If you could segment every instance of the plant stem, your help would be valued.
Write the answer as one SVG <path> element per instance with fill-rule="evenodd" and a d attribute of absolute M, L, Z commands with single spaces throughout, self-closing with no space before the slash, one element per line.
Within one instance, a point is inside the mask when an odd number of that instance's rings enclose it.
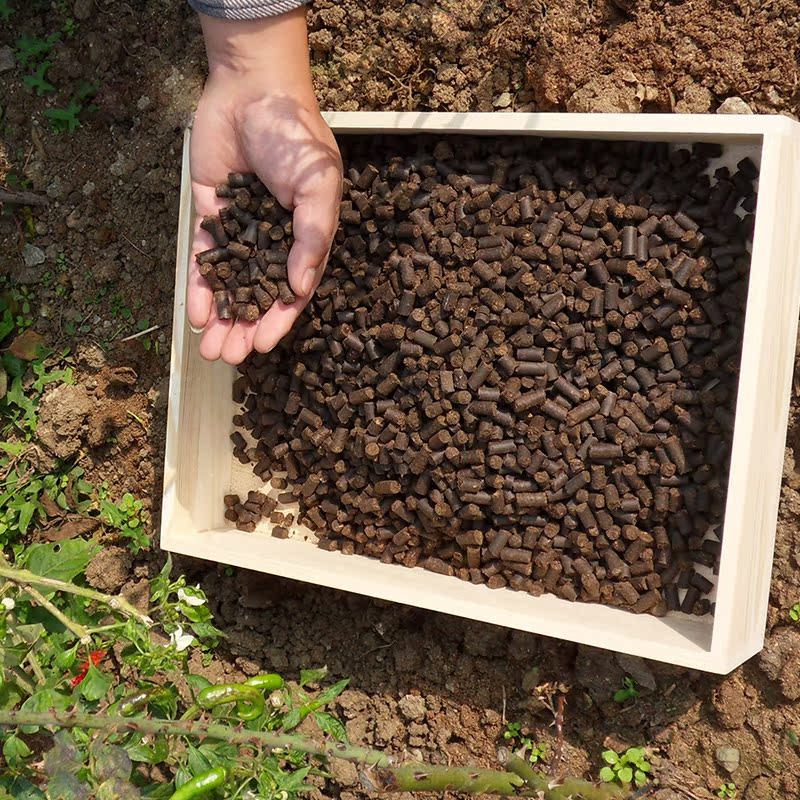
<path fill-rule="evenodd" d="M 29 650 L 26 656 L 26 659 L 30 665 L 39 685 L 46 683 L 46 677 L 33 651 L 34 650 Z"/>
<path fill-rule="evenodd" d="M 85 644 L 90 642 L 91 638 L 86 628 L 70 619 L 34 587 L 26 583 L 20 583 L 20 588 L 25 592 L 41 607 L 45 608 L 53 616 L 63 624 L 66 628 L 72 632 L 81 643 Z"/>
<path fill-rule="evenodd" d="M 391 768 L 378 770 L 377 775 L 380 781 L 379 790 L 388 791 L 421 791 L 436 792 L 453 791 L 476 794 L 515 795 L 525 782 L 522 778 L 512 773 L 466 767 L 452 767 L 414 763 Z"/>
<path fill-rule="evenodd" d="M 588 781 L 570 778 L 558 783 L 533 769 L 525 760 L 504 748 L 500 748 L 498 752 L 499 761 L 511 772 L 520 777 L 531 790 L 540 793 L 536 797 L 542 800 L 623 800 L 626 796 L 624 790 L 613 784 L 605 784 L 597 785 Z"/>
<path fill-rule="evenodd" d="M 347 745 L 338 741 L 318 742 L 302 735 L 246 730 L 217 723 L 200 721 L 181 721 L 140 718 L 131 718 L 93 714 L 54 711 L 44 712 L 0 711 L 0 725 L 75 728 L 122 732 L 131 731 L 149 735 L 170 735 L 223 741 L 236 745 L 247 745 L 275 750 L 294 750 L 321 757 L 339 758 L 356 763 L 366 769 L 373 768 L 382 788 L 387 791 L 442 791 L 446 789 L 460 792 L 511 795 L 524 785 L 524 779 L 516 774 L 490 770 L 417 764 L 396 765 L 394 758 L 379 751 Z M 613 795 L 606 795 L 601 800 L 609 800 Z"/>
<path fill-rule="evenodd" d="M 24 588 L 28 584 L 46 587 L 91 599 L 104 604 L 127 617 L 132 618 L 149 627 L 153 625 L 153 620 L 147 615 L 135 608 L 130 602 L 120 595 L 113 596 L 85 587 L 78 586 L 71 583 L 41 576 L 27 570 L 8 566 L 4 558 L 0 563 L 0 578 L 4 578 Z"/>

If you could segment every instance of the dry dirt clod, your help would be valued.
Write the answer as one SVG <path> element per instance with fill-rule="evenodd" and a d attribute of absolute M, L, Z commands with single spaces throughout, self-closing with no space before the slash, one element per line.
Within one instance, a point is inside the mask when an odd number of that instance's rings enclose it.
<path fill-rule="evenodd" d="M 107 546 L 92 559 L 86 570 L 86 577 L 89 584 L 99 590 L 110 593 L 116 593 L 122 586 L 128 578 L 133 559 L 129 550 L 123 546 Z"/>
<path fill-rule="evenodd" d="M 424 697 L 409 694 L 402 697 L 398 702 L 398 708 L 405 718 L 412 721 L 423 721 L 427 709 Z"/>
<path fill-rule="evenodd" d="M 735 674 L 723 682 L 714 693 L 713 702 L 718 722 L 724 729 L 734 729 L 743 726 L 750 703 L 745 696 L 744 687 L 740 677 Z"/>
<path fill-rule="evenodd" d="M 43 399 L 40 406 L 37 436 L 40 442 L 58 458 L 69 459 L 76 455 L 81 448 L 85 422 L 92 409 L 92 401 L 83 385 L 73 385 L 61 384 L 50 390 Z"/>

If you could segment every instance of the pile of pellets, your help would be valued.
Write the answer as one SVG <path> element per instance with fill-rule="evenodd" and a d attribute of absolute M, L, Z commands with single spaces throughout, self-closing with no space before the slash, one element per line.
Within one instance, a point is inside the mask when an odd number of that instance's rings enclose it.
<path fill-rule="evenodd" d="M 232 203 L 218 214 L 204 217 L 200 226 L 213 237 L 216 246 L 197 254 L 198 270 L 212 288 L 217 317 L 222 320 L 235 318 L 254 323 L 279 300 L 287 305 L 294 303 L 296 298 L 288 283 L 287 263 L 292 231 L 292 215 L 281 207 L 254 175 L 246 173 L 230 173 L 228 183 L 216 187 L 218 197 L 232 198 Z"/>
<path fill-rule="evenodd" d="M 290 488 L 280 497 L 299 501 L 299 520 L 317 533 L 320 547 L 425 569 L 478 584 L 620 606 L 635 612 L 713 614 L 711 572 L 718 567 L 749 265 L 747 243 L 753 232 L 757 170 L 750 160 L 705 174 L 722 149 L 711 143 L 678 150 L 665 144 L 522 139 L 457 138 L 389 137 L 345 142 L 346 175 L 339 227 L 325 278 L 292 332 L 272 353 L 251 355 L 233 389 L 242 409 L 235 419 L 234 454 L 265 481 L 285 474 Z M 292 241 L 288 236 L 251 245 L 247 266 L 274 263 Z M 253 530 L 261 515 L 238 506 L 244 513 L 230 515 L 243 530 Z M 251 240 L 232 225 L 225 232 L 239 241 Z"/>

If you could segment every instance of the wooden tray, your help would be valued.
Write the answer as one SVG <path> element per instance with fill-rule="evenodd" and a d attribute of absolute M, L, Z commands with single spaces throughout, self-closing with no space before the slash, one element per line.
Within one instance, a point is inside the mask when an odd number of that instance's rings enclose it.
<path fill-rule="evenodd" d="M 266 521 L 253 534 L 236 531 L 223 518 L 222 495 L 262 487 L 260 480 L 233 458 L 229 437 L 235 408 L 230 395 L 235 368 L 202 360 L 198 352 L 198 337 L 191 332 L 184 309 L 193 217 L 187 135 L 183 161 L 161 539 L 166 550 L 424 608 L 717 673 L 729 673 L 763 646 L 800 300 L 800 124 L 779 116 L 633 115 L 336 112 L 326 116 L 336 134 L 445 132 L 449 134 L 520 135 L 675 142 L 712 141 L 725 145 L 723 161 L 734 163 L 747 154 L 760 164 L 759 189 L 729 485 L 714 617 L 698 618 L 674 612 L 661 619 L 596 604 L 572 603 L 547 594 L 538 598 L 510 590 L 493 590 L 419 569 L 408 569 L 369 558 L 319 550 L 313 543 L 314 535 L 298 526 L 287 541 L 272 538 Z"/>

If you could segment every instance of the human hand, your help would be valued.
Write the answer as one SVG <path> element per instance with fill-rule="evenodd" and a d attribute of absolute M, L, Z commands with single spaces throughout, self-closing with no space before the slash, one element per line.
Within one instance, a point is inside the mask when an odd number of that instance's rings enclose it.
<path fill-rule="evenodd" d="M 286 335 L 313 294 L 322 276 L 338 219 L 342 173 L 341 159 L 334 137 L 318 110 L 308 67 L 305 16 L 301 10 L 269 19 L 234 23 L 201 16 L 209 57 L 209 77 L 195 116 L 191 144 L 191 165 L 196 222 L 192 255 L 215 245 L 209 234 L 198 226 L 203 216 L 213 214 L 230 201 L 215 196 L 215 185 L 226 181 L 229 172 L 255 172 L 282 206 L 293 211 L 294 243 L 288 257 L 288 277 L 297 300 L 289 306 L 277 301 L 257 323 L 218 319 L 210 289 L 192 257 L 187 294 L 187 311 L 191 325 L 204 330 L 199 349 L 204 358 L 238 364 L 252 351 L 268 352 Z"/>

